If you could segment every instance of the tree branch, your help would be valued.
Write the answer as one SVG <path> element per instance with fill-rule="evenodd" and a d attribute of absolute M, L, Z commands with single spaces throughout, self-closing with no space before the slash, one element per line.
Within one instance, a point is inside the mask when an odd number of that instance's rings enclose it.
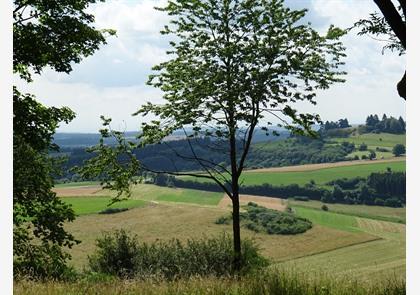
<path fill-rule="evenodd" d="M 406 26 L 397 10 L 393 4 L 391 0 L 373 0 L 379 8 L 384 16 L 385 19 L 397 37 L 401 42 L 402 46 L 406 49 Z M 405 9 L 405 4 L 402 8 Z"/>

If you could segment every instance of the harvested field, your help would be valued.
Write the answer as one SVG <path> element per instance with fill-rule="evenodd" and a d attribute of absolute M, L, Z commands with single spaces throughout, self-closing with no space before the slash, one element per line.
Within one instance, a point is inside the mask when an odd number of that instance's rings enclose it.
<path fill-rule="evenodd" d="M 95 214 L 80 216 L 74 222 L 66 224 L 66 229 L 83 242 L 69 250 L 73 257 L 70 263 L 80 269 L 87 264 L 87 256 L 92 254 L 95 248 L 95 239 L 101 236 L 102 232 L 123 228 L 138 235 L 140 242 L 152 242 L 158 240 L 167 240 L 173 238 L 177 238 L 183 241 L 189 238 L 199 238 L 205 236 L 213 236 L 226 232 L 231 235 L 231 225 L 215 225 L 215 220 L 226 213 L 225 209 L 213 207 L 186 206 L 182 204 L 165 205 L 161 204 L 155 204 L 137 208 L 116 214 L 108 215 L 99 215 Z M 328 251 L 343 247 L 377 239 L 377 237 L 363 232 L 353 233 L 317 225 L 303 234 L 293 235 L 270 235 L 262 233 L 256 233 L 246 229 L 242 229 L 242 238 L 253 238 L 261 248 L 262 254 L 277 262 Z"/>
<path fill-rule="evenodd" d="M 368 280 L 385 276 L 401 278 L 405 278 L 405 267 L 406 263 L 405 250 L 405 244 L 390 240 L 382 240 L 372 241 L 338 249 L 324 253 L 308 256 L 278 264 L 278 266 L 288 269 L 295 269 L 307 273 L 332 273 L 337 277 L 347 277 L 364 279 Z"/>
<path fill-rule="evenodd" d="M 360 227 L 364 231 L 370 234 L 376 235 L 383 238 L 390 240 L 394 240 L 406 243 L 405 242 L 406 225 L 397 223 L 382 221 L 363 218 L 356 218 L 359 229 Z"/>
<path fill-rule="evenodd" d="M 53 188 L 53 191 L 56 192 L 59 197 L 74 196 L 93 196 L 97 193 L 102 191 L 102 189 L 100 185 L 91 185 L 89 186 L 68 187 L 59 187 Z"/>
<path fill-rule="evenodd" d="M 311 171 L 328 168 L 341 167 L 346 166 L 361 165 L 377 163 L 397 162 L 404 161 L 406 157 L 394 157 L 389 159 L 377 160 L 366 160 L 346 161 L 331 163 L 307 164 L 303 165 L 291 166 L 279 167 L 265 168 L 249 170 L 246 170 L 247 173 L 256 172 L 258 173 L 263 172 L 292 172 Z"/>
<path fill-rule="evenodd" d="M 249 203 L 247 202 L 252 202 L 256 203 L 261 206 L 272 209 L 283 211 L 286 209 L 287 205 L 286 201 L 278 198 L 265 197 L 252 195 L 240 195 L 240 204 L 242 205 L 246 205 Z M 230 198 L 226 195 L 225 195 L 219 203 L 218 206 L 220 208 L 230 208 L 232 203 Z"/>

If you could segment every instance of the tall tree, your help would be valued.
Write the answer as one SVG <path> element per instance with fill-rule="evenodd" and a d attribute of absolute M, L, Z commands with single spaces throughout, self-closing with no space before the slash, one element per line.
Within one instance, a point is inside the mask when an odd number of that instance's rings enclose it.
<path fill-rule="evenodd" d="M 33 95 L 21 93 L 14 87 L 13 101 L 14 113 L 13 150 L 14 154 L 13 163 L 14 167 L 13 190 L 14 210 L 14 244 L 15 274 L 33 275 L 38 277 L 47 276 L 60 277 L 65 270 L 69 255 L 62 251 L 63 246 L 71 247 L 77 242 L 73 236 L 64 230 L 63 223 L 75 219 L 73 210 L 59 199 L 51 190 L 53 183 L 51 175 L 55 170 L 54 160 L 48 157 L 48 151 L 59 148 L 51 142 L 53 135 L 60 122 L 68 122 L 74 118 L 74 113 L 68 108 L 45 107 L 37 101 Z M 13 40 L 14 44 L 13 61 L 13 71 L 26 81 L 31 83 L 33 74 L 40 74 L 45 67 L 49 67 L 59 72 L 69 73 L 72 69 L 72 63 L 79 63 L 82 58 L 90 55 L 103 44 L 107 33 L 114 34 L 111 30 L 99 31 L 93 27 L 94 16 L 86 12 L 87 7 L 98 0 L 14 0 Z"/>
<path fill-rule="evenodd" d="M 378 13 L 371 13 L 369 19 L 364 19 L 356 22 L 354 26 L 362 29 L 358 34 L 363 35 L 371 34 L 377 36 L 383 36 L 387 37 L 387 40 L 380 40 L 388 43 L 383 47 L 383 51 L 387 49 L 392 51 L 396 50 L 400 55 L 405 54 L 406 46 L 406 0 L 398 0 L 399 5 L 397 9 L 391 0 L 373 0 L 380 10 L 382 14 L 382 16 Z M 406 72 L 397 84 L 397 90 L 400 97 L 406 99 Z"/>
<path fill-rule="evenodd" d="M 205 173 L 172 173 L 179 175 L 191 175 L 212 180 L 218 184 L 232 201 L 233 231 L 235 259 L 234 267 L 239 270 L 241 263 L 241 253 L 239 207 L 240 178 L 246 164 L 246 160 L 256 127 L 265 116 L 280 122 L 288 129 L 301 134 L 312 134 L 311 125 L 321 120 L 318 115 L 298 112 L 292 105 L 300 100 L 315 104 L 316 91 L 328 88 L 332 83 L 345 81 L 340 76 L 345 73 L 339 69 L 345 49 L 339 39 L 345 32 L 331 25 L 326 35 L 322 36 L 308 25 L 302 23 L 306 10 L 295 11 L 285 7 L 282 0 L 226 0 L 222 1 L 208 0 L 172 0 L 161 10 L 173 17 L 169 25 L 164 27 L 162 34 L 168 34 L 174 37 L 171 43 L 170 60 L 154 67 L 148 83 L 162 90 L 165 103 L 161 105 L 149 103 L 141 107 L 137 115 L 154 114 L 158 119 L 142 125 L 141 144 L 160 141 L 177 129 L 183 129 L 190 142 L 190 153 L 179 156 L 188 161 L 197 161 Z M 229 156 L 228 166 L 213 162 L 211 158 L 199 157 L 195 153 L 193 140 L 200 137 L 212 137 L 209 147 Z M 262 128 L 268 132 L 271 122 Z M 102 158 L 96 163 L 105 163 Z"/>

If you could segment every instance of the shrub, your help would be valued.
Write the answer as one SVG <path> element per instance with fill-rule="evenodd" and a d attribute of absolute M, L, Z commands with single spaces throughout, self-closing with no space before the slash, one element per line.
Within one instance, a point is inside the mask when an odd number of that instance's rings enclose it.
<path fill-rule="evenodd" d="M 248 206 L 247 212 L 241 214 L 241 220 L 245 220 L 247 222 L 245 224 L 248 229 L 258 232 L 265 230 L 269 234 L 297 234 L 302 233 L 308 230 L 312 227 L 312 223 L 307 219 L 295 216 L 295 214 L 288 212 L 281 212 L 276 210 L 270 209 L 258 205 L 256 206 Z"/>
<path fill-rule="evenodd" d="M 329 211 L 329 209 L 327 205 L 323 204 L 321 207 L 322 210 L 325 211 Z"/>
<path fill-rule="evenodd" d="M 97 249 L 94 255 L 88 257 L 90 268 L 94 271 L 114 275 L 121 277 L 132 277 L 136 271 L 136 262 L 140 249 L 137 239 L 137 236 L 132 237 L 125 231 L 123 229 L 116 231 L 112 234 L 104 234 L 102 238 L 97 239 L 96 243 Z"/>
<path fill-rule="evenodd" d="M 402 144 L 396 144 L 393 148 L 393 150 L 392 151 L 394 155 L 398 157 L 399 156 L 406 153 L 406 149 L 404 145 Z"/>
<path fill-rule="evenodd" d="M 380 206 L 384 206 L 385 204 L 384 200 L 381 198 L 375 198 L 375 202 L 374 200 L 375 205 Z"/>
<path fill-rule="evenodd" d="M 390 150 L 385 148 L 377 147 L 376 146 L 376 151 L 381 152 L 390 152 Z"/>
<path fill-rule="evenodd" d="M 247 206 L 256 207 L 258 207 L 258 204 L 254 202 L 248 202 Z"/>
<path fill-rule="evenodd" d="M 120 230 L 111 235 L 106 233 L 97 243 L 98 248 L 94 256 L 89 257 L 89 265 L 92 271 L 124 277 L 135 277 L 140 279 L 153 278 L 175 279 L 197 276 L 213 276 L 217 277 L 234 274 L 233 261 L 234 255 L 232 238 L 225 234 L 214 238 L 192 239 L 182 244 L 177 238 L 166 242 L 160 241 L 149 244 L 137 242 L 137 236 L 131 237 L 124 231 Z M 242 256 L 241 275 L 268 265 L 268 261 L 258 253 L 259 249 L 251 240 L 242 239 Z"/>
<path fill-rule="evenodd" d="M 74 269 L 70 267 L 66 264 L 66 260 L 70 258 L 69 254 L 62 251 L 58 245 L 45 242 L 43 242 L 39 245 L 34 245 L 27 243 L 23 243 L 19 245 L 23 251 L 28 253 L 23 260 L 19 257 L 15 258 L 13 262 L 13 274 L 15 279 L 19 280 L 24 278 L 28 279 L 43 280 L 66 280 L 71 278 L 76 275 Z"/>
<path fill-rule="evenodd" d="M 361 143 L 363 144 L 360 144 L 359 149 L 359 151 L 367 151 L 368 147 L 365 143 Z"/>
<path fill-rule="evenodd" d="M 99 214 L 112 214 L 126 211 L 129 209 L 127 208 L 107 208 L 107 209 L 100 211 Z"/>
<path fill-rule="evenodd" d="M 384 201 L 384 205 L 388 207 L 395 207 L 393 208 L 401 207 L 402 205 L 401 201 L 396 198 L 389 198 Z"/>
<path fill-rule="evenodd" d="M 230 217 L 222 216 L 223 217 L 219 217 L 215 222 L 215 224 L 229 224 L 231 219 Z"/>

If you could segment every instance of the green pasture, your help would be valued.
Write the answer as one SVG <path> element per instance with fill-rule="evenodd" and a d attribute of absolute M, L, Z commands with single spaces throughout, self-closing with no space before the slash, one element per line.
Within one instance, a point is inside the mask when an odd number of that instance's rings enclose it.
<path fill-rule="evenodd" d="M 174 202 L 189 203 L 204 205 L 217 205 L 220 201 L 222 197 L 222 193 L 217 193 L 201 191 L 193 190 L 186 190 L 179 194 L 172 194 L 170 193 L 166 194 L 162 194 L 157 197 L 157 200 L 160 201 Z"/>
<path fill-rule="evenodd" d="M 134 198 L 149 201 L 166 202 L 187 203 L 201 205 L 217 205 L 223 197 L 223 193 L 202 191 L 200 190 L 177 188 L 163 187 L 150 184 L 139 184 L 134 186 L 132 191 L 132 195 Z"/>
<path fill-rule="evenodd" d="M 371 133 L 366 133 L 368 134 L 363 134 L 351 136 L 346 138 L 331 138 L 330 141 L 339 142 L 345 142 L 343 141 L 351 142 L 358 146 L 364 142 L 368 147 L 370 149 L 378 147 L 392 148 L 397 144 L 406 144 L 406 134 L 399 134 L 381 133 L 377 134 Z"/>
<path fill-rule="evenodd" d="M 341 178 L 368 177 L 372 172 L 385 172 L 388 167 L 393 171 L 406 171 L 406 165 L 404 160 L 396 162 L 375 163 L 373 159 L 372 163 L 356 165 L 336 167 L 326 168 L 322 168 L 314 170 L 302 171 L 284 172 L 268 171 L 258 172 L 258 170 L 242 172 L 241 180 L 243 185 L 260 185 L 264 183 L 270 184 L 274 186 L 279 185 L 284 185 L 295 184 L 304 185 L 313 180 L 318 184 L 324 184 L 329 181 Z M 194 180 L 200 182 L 209 182 L 210 180 L 192 177 L 180 177 L 185 180 Z"/>
<path fill-rule="evenodd" d="M 406 208 L 396 208 L 381 206 L 360 205 L 356 205 L 340 204 L 336 204 L 327 204 L 330 212 L 339 213 L 341 214 L 377 220 L 394 222 L 399 223 L 405 223 L 406 217 Z M 294 207 L 299 207 L 310 208 L 314 209 L 321 210 L 322 202 L 313 200 L 307 201 L 297 201 L 290 199 L 287 200 L 289 206 Z"/>
<path fill-rule="evenodd" d="M 372 164 L 366 164 L 347 166 L 327 168 L 309 171 L 289 172 L 244 172 L 242 177 L 244 185 L 257 185 L 265 183 L 268 183 L 274 186 L 279 185 L 297 184 L 302 185 L 306 184 L 313 180 L 318 184 L 324 184 L 327 182 L 340 178 L 366 177 L 374 172 L 385 172 L 388 166 L 393 171 L 405 171 L 406 168 L 405 161 L 384 163 L 376 163 L 372 160 Z"/>
<path fill-rule="evenodd" d="M 361 231 L 358 227 L 356 218 L 353 216 L 346 215 L 330 212 L 301 207 L 293 207 L 293 211 L 294 210 L 298 216 L 306 218 L 313 222 L 313 223 L 345 231 L 356 232 Z"/>

